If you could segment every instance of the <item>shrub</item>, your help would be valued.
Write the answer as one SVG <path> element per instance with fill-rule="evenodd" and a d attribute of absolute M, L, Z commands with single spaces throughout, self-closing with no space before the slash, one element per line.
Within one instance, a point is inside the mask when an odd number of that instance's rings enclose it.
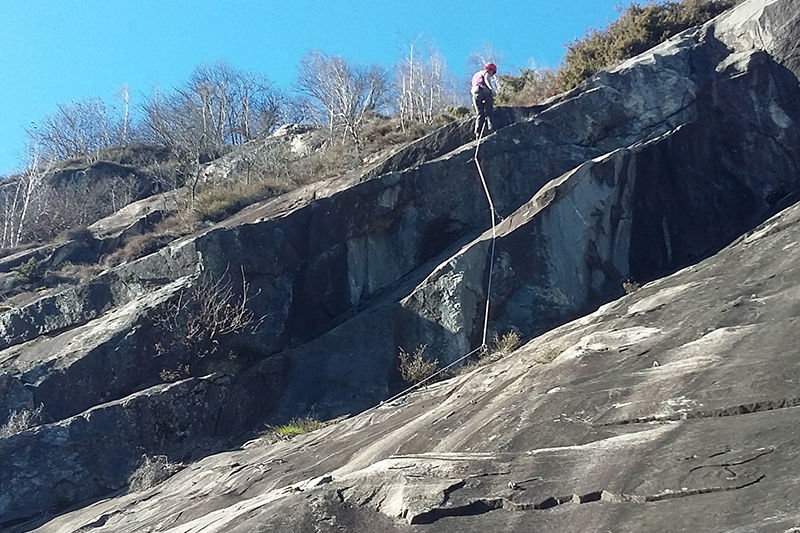
<path fill-rule="evenodd" d="M 497 97 L 497 103 L 502 105 L 519 106 L 532 106 L 554 95 L 559 92 L 556 82 L 556 72 L 549 69 L 522 69 L 518 76 L 504 75 L 499 76 L 500 82 Z"/>
<path fill-rule="evenodd" d="M 593 30 L 589 35 L 570 44 L 563 65 L 556 74 L 556 85 L 559 92 L 569 90 L 601 70 L 643 52 L 661 42 L 686 29 L 704 23 L 742 0 L 685 0 L 681 2 L 649 2 L 644 5 L 632 4 L 618 19 L 604 30 Z"/>
<path fill-rule="evenodd" d="M 5 424 L 0 427 L 0 438 L 5 438 L 23 431 L 35 426 L 39 423 L 41 412 L 44 404 L 40 404 L 38 408 L 34 409 L 30 409 L 24 408 L 20 410 L 12 412 Z"/>
<path fill-rule="evenodd" d="M 191 376 L 190 368 L 189 365 L 180 364 L 174 369 L 162 369 L 159 374 L 161 380 L 166 383 L 173 383 L 187 378 Z M 160 346 L 156 345 L 156 352 L 159 353 Z"/>
<path fill-rule="evenodd" d="M 84 282 L 88 281 L 96 276 L 102 269 L 101 265 L 80 264 L 76 264 L 69 262 L 65 262 L 59 265 L 58 271 L 49 273 L 45 281 L 54 285 L 65 282 L 69 283 Z"/>
<path fill-rule="evenodd" d="M 457 374 L 461 374 L 469 372 L 478 367 L 498 361 L 511 353 L 519 347 L 521 343 L 521 338 L 515 331 L 510 331 L 502 335 L 494 334 L 492 345 L 484 348 L 478 355 L 476 359 L 472 359 L 458 369 Z"/>
<path fill-rule="evenodd" d="M 382 117 L 375 117 L 364 128 L 362 135 L 366 152 L 374 152 L 392 146 L 408 142 L 423 136 L 430 132 L 435 126 L 423 122 L 411 121 L 401 122 L 399 117 L 388 118 Z"/>
<path fill-rule="evenodd" d="M 32 284 L 41 281 L 44 271 L 39 261 L 32 257 L 28 261 L 12 269 L 14 280 L 21 284 Z"/>
<path fill-rule="evenodd" d="M 287 188 L 271 187 L 267 181 L 258 181 L 251 183 L 238 183 L 231 186 L 218 186 L 209 188 L 203 191 L 195 197 L 194 210 L 198 220 L 219 221 L 232 215 L 247 206 L 275 195 L 279 192 L 286 192 Z"/>
<path fill-rule="evenodd" d="M 499 337 L 495 332 L 493 339 L 493 344 L 490 352 L 497 360 L 508 355 L 518 348 L 521 343 L 521 338 L 515 331 L 510 331 Z"/>
<path fill-rule="evenodd" d="M 469 116 L 472 114 L 472 110 L 468 107 L 464 106 L 453 106 L 444 111 L 441 116 L 448 122 L 461 119 Z"/>
<path fill-rule="evenodd" d="M 183 468 L 183 464 L 170 462 L 167 456 L 163 455 L 157 455 L 153 456 L 143 455 L 141 465 L 129 476 L 128 481 L 130 492 L 136 492 L 146 490 L 160 484 Z"/>
<path fill-rule="evenodd" d="M 89 243 L 95 240 L 95 236 L 89 229 L 84 226 L 75 226 L 60 233 L 56 238 L 61 241 L 76 241 Z"/>
<path fill-rule="evenodd" d="M 248 309 L 248 304 L 255 295 L 249 295 L 249 285 L 242 270 L 242 287 L 239 295 L 234 291 L 232 282 L 227 272 L 217 278 L 204 271 L 194 282 L 192 286 L 182 291 L 162 308 L 154 317 L 154 324 L 161 332 L 159 343 L 154 347 L 157 354 L 173 353 L 180 360 L 190 359 L 189 364 L 216 353 L 228 337 L 246 333 L 255 334 L 265 317 L 256 318 L 253 312 Z M 160 377 L 166 381 L 188 373 L 188 367 L 179 366 L 176 371 L 168 371 Z"/>
<path fill-rule="evenodd" d="M 403 348 L 399 348 L 400 369 L 403 379 L 407 382 L 414 384 L 418 383 L 426 379 L 432 375 L 438 370 L 439 364 L 438 358 L 430 361 L 424 359 L 424 353 L 428 345 L 422 344 L 417 347 L 413 353 L 406 352 Z"/>
<path fill-rule="evenodd" d="M 185 210 L 168 217 L 156 224 L 153 234 L 157 236 L 164 236 L 161 238 L 176 238 L 181 236 L 190 234 L 199 228 L 199 222 L 195 216 L 191 215 L 188 211 Z"/>

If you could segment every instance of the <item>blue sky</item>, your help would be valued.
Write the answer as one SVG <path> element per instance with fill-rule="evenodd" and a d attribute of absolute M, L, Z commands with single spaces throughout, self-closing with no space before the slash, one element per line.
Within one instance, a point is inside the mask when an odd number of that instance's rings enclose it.
<path fill-rule="evenodd" d="M 502 55 L 500 73 L 511 73 L 528 65 L 557 67 L 564 54 L 565 44 L 585 34 L 587 28 L 602 28 L 619 15 L 618 6 L 631 3 L 619 0 L 397 0 L 388 2 L 343 0 L 190 0 L 0 0 L 0 67 L 4 80 L 0 85 L 0 176 L 18 168 L 25 141 L 24 127 L 55 111 L 57 104 L 99 96 L 111 104 L 120 85 L 129 85 L 134 106 L 155 87 L 166 89 L 182 84 L 195 65 L 223 60 L 235 67 L 262 73 L 284 89 L 291 88 L 299 61 L 312 48 L 333 55 L 339 55 L 356 64 L 380 64 L 389 68 L 401 58 L 408 43 L 416 39 L 429 39 L 445 56 L 450 70 L 459 76 L 467 76 L 469 56 L 489 44 Z"/>

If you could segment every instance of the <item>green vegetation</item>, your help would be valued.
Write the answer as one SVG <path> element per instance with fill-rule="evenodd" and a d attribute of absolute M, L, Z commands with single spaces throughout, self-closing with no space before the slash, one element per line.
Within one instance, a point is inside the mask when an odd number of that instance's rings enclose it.
<path fill-rule="evenodd" d="M 560 90 L 571 89 L 600 70 L 639 54 L 688 28 L 704 23 L 723 11 L 735 5 L 740 0 L 685 0 L 681 2 L 650 2 L 644 5 L 633 4 L 613 23 L 607 29 L 600 31 L 592 31 L 588 36 L 570 44 L 565 59 L 565 65 L 560 69 L 557 76 L 557 84 Z"/>
<path fill-rule="evenodd" d="M 550 96 L 572 89 L 599 71 L 613 66 L 643 52 L 688 28 L 701 24 L 739 3 L 742 0 L 684 0 L 680 2 L 666 1 L 651 1 L 643 4 L 635 2 L 614 22 L 603 30 L 590 30 L 587 35 L 569 44 L 564 62 L 556 71 L 531 69 L 523 69 L 518 76 L 500 76 L 501 86 L 497 99 L 500 104 L 524 106 L 535 104 Z"/>
<path fill-rule="evenodd" d="M 41 264 L 37 259 L 31 257 L 28 261 L 12 269 L 14 273 L 14 280 L 19 283 L 25 285 L 36 283 L 42 279 L 44 273 Z"/>
<path fill-rule="evenodd" d="M 3 253 L 20 250 L 24 246 L 56 238 L 89 241 L 94 238 L 85 227 L 137 199 L 157 192 L 176 191 L 173 213 L 148 235 L 129 239 L 103 262 L 109 267 L 153 252 L 172 240 L 230 216 L 249 205 L 292 190 L 312 182 L 341 175 L 374 162 L 387 151 L 418 138 L 447 123 L 470 115 L 471 109 L 456 106 L 459 100 L 448 75 L 432 80 L 424 77 L 425 88 L 402 83 L 418 78 L 415 69 L 429 62 L 440 66 L 438 52 L 429 49 L 422 55 L 412 47 L 414 62 L 405 57 L 398 65 L 394 77 L 376 67 L 352 70 L 344 59 L 315 52 L 305 58 L 300 78 L 310 83 L 294 97 L 276 90 L 269 80 L 222 63 L 197 67 L 183 87 L 165 95 L 153 94 L 137 113 L 112 118 L 106 104 L 97 98 L 62 106 L 29 132 L 35 149 L 25 171 L 11 178 L 0 199 L 5 205 Z M 689 27 L 703 23 L 741 0 L 634 1 L 607 29 L 593 30 L 569 45 L 563 65 L 556 69 L 522 69 L 517 76 L 501 75 L 497 104 L 527 106 L 574 87 L 596 72 L 639 53 Z M 358 112 L 343 122 L 333 119 L 341 114 L 335 101 L 316 91 L 319 76 L 328 79 L 331 68 L 345 76 L 338 82 L 361 99 Z M 268 136 L 278 124 L 301 117 L 317 121 L 316 137 L 303 151 Z M 200 89 L 217 93 L 215 117 L 236 117 L 235 123 L 208 123 Z M 15 269 L 15 278 L 24 285 L 36 283 L 44 274 L 32 262 Z M 240 101 L 228 92 L 238 86 L 248 89 L 250 100 Z M 299 115 L 285 115 L 286 110 L 297 108 Z M 375 82 L 352 87 L 351 81 Z M 217 170 L 205 166 L 213 160 Z M 347 78 L 360 72 L 355 81 Z M 109 137 L 107 131 L 120 132 Z"/>
<path fill-rule="evenodd" d="M 307 416 L 302 418 L 296 418 L 291 420 L 285 424 L 274 428 L 275 434 L 283 438 L 290 438 L 319 429 L 326 426 L 326 424 L 311 416 Z"/>
<path fill-rule="evenodd" d="M 521 69 L 519 76 L 507 75 L 499 75 L 499 88 L 496 99 L 498 104 L 512 106 L 529 106 L 540 102 L 560 92 L 556 84 L 556 72 L 549 69 Z"/>

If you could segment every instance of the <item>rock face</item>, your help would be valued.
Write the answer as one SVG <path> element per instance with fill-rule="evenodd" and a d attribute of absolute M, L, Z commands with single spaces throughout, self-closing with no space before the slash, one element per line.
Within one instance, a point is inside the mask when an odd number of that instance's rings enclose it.
<path fill-rule="evenodd" d="M 443 530 L 666 530 L 697 525 L 695 509 L 721 507 L 700 529 L 746 528 L 768 518 L 784 530 L 797 525 L 796 511 L 766 496 L 780 491 L 796 502 L 791 479 L 793 435 L 775 429 L 789 424 L 798 401 L 792 393 L 796 286 L 797 207 L 790 208 L 800 191 L 800 94 L 797 47 L 800 4 L 795 0 L 749 0 L 702 27 L 692 29 L 539 107 L 504 111 L 506 126 L 475 145 L 466 122 L 447 126 L 361 173 L 319 183 L 264 202 L 140 260 L 110 269 L 91 281 L 0 313 L 0 421 L 23 408 L 39 410 L 39 426 L 0 439 L 0 526 L 25 531 L 77 504 L 88 506 L 42 526 L 42 531 L 141 531 L 156 527 L 176 531 L 306 530 L 313 528 L 402 531 L 422 523 Z M 486 298 L 490 300 L 489 333 L 515 330 L 531 341 L 513 356 L 415 395 L 404 407 L 373 409 L 303 440 L 268 446 L 262 442 L 194 464 L 143 499 L 134 493 L 92 505 L 83 503 L 121 490 L 144 453 L 184 462 L 229 446 L 252 429 L 311 412 L 326 419 L 368 408 L 402 388 L 396 350 L 427 344 L 427 353 L 448 364 L 482 343 Z M 236 360 L 184 359 L 161 347 L 165 340 L 158 318 L 206 275 L 249 283 L 249 307 L 262 326 L 225 344 Z M 132 208 L 96 231 L 112 237 L 140 222 L 140 212 Z M 487 203 L 476 166 L 476 154 L 500 219 L 493 242 Z M 619 301 L 625 279 L 651 283 Z M 753 507 L 736 506 L 745 493 Z M 746 233 L 780 211 L 755 233 Z"/>
<path fill-rule="evenodd" d="M 644 286 L 586 316 L 544 334 L 503 359 L 310 434 L 276 444 L 254 439 L 240 450 L 214 455 L 194 464 L 155 488 L 102 501 L 52 520 L 36 531 L 137 532 L 154 528 L 169 532 L 320 531 L 428 530 L 437 531 L 790 531 L 800 519 L 796 470 L 799 461 L 795 423 L 800 400 L 797 396 L 796 331 L 800 314 L 797 293 L 800 276 L 800 203 L 782 212 L 709 259 Z"/>

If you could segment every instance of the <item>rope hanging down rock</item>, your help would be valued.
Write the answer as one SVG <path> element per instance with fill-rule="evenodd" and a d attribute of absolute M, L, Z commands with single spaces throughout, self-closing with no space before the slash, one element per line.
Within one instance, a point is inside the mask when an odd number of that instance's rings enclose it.
<path fill-rule="evenodd" d="M 486 347 L 491 289 L 496 238 L 496 213 L 486 180 L 478 159 L 478 153 L 482 140 L 485 127 L 484 123 L 477 142 L 475 152 L 474 159 L 488 203 L 490 211 L 492 232 L 492 238 L 490 247 L 485 309 L 484 321 L 481 347 Z"/>
<path fill-rule="evenodd" d="M 472 355 L 486 349 L 487 345 L 488 323 L 490 305 L 491 285 L 493 271 L 496 237 L 496 220 L 497 216 L 483 171 L 478 159 L 479 148 L 482 142 L 485 125 L 485 123 L 478 137 L 476 145 L 474 159 L 483 188 L 489 205 L 491 220 L 492 236 L 489 253 L 489 262 L 484 319 L 481 345 L 468 353 L 462 356 L 426 378 L 386 400 L 382 401 L 379 405 L 385 405 L 393 402 L 413 391 Z"/>

